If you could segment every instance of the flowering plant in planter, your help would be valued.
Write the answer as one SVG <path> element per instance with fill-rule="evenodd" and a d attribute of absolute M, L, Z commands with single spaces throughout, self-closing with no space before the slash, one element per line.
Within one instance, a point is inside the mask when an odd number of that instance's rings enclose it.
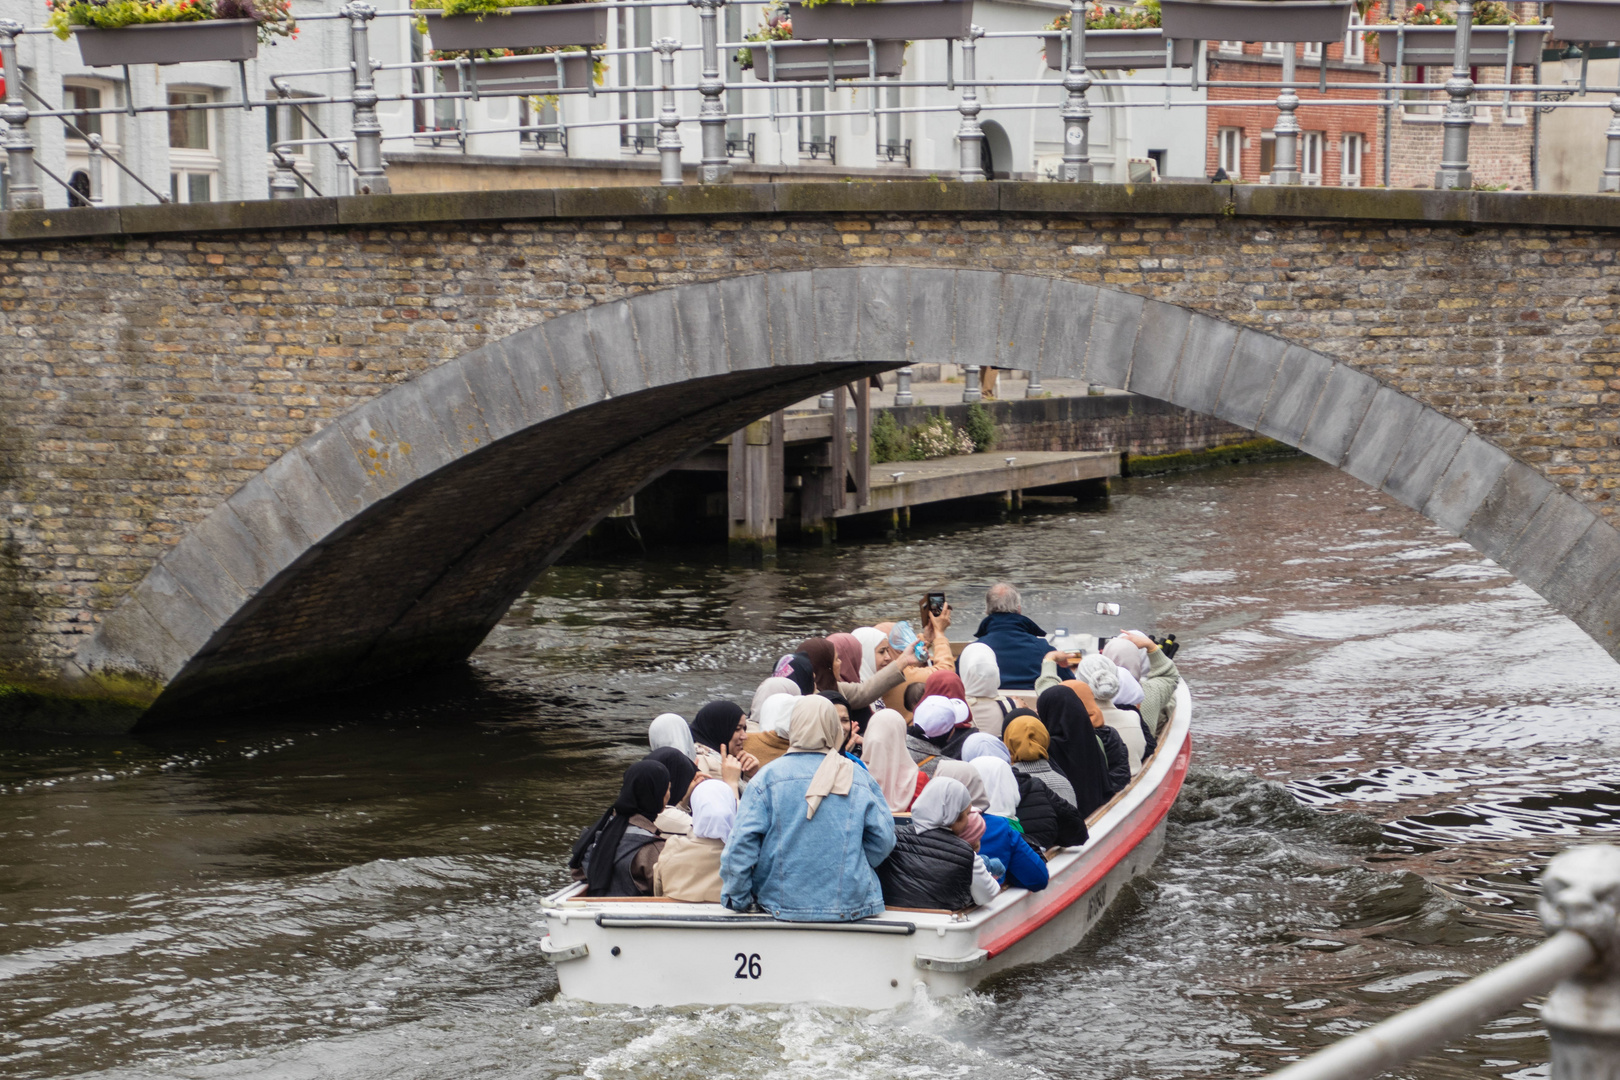
<path fill-rule="evenodd" d="M 438 10 L 443 17 L 471 15 L 481 20 L 489 14 L 504 15 L 514 8 L 549 6 L 556 4 L 566 4 L 588 2 L 590 0 L 412 0 L 412 9 Z M 425 30 L 425 23 L 418 18 L 419 28 Z"/>
<path fill-rule="evenodd" d="M 1418 2 L 1397 15 L 1386 14 L 1380 21 L 1380 25 L 1439 26 L 1456 26 L 1455 4 L 1442 8 L 1438 2 L 1429 7 Z M 1497 26 L 1536 22 L 1534 18 L 1519 20 L 1504 0 L 1479 0 L 1474 4 L 1472 26 Z"/>
<path fill-rule="evenodd" d="M 270 44 L 274 36 L 297 37 L 299 28 L 290 10 L 291 0 L 47 0 L 50 11 L 47 22 L 59 39 L 67 40 L 75 27 L 104 30 L 113 30 L 142 25 L 237 20 L 251 20 L 256 23 L 259 41 Z"/>
<path fill-rule="evenodd" d="M 1140 5 L 1125 8 L 1107 7 L 1094 3 L 1087 10 L 1085 30 L 1116 30 L 1157 29 L 1161 27 L 1161 8 L 1159 0 L 1145 0 Z M 1064 12 L 1044 27 L 1050 31 L 1068 30 L 1071 22 L 1070 13 Z"/>
<path fill-rule="evenodd" d="M 430 50 L 429 57 L 432 61 L 445 61 L 467 59 L 475 61 L 486 60 L 496 60 L 514 57 L 541 56 L 559 53 L 585 53 L 585 48 L 578 46 L 557 47 L 530 47 L 462 50 Z M 592 55 L 592 79 L 598 86 L 603 85 L 608 65 L 602 58 Z"/>
<path fill-rule="evenodd" d="M 766 11 L 766 23 L 745 35 L 744 40 L 757 42 L 770 41 L 785 41 L 792 40 L 792 22 L 784 8 L 773 6 Z M 736 53 L 736 59 L 742 70 L 751 70 L 754 65 L 753 51 L 744 47 Z"/>

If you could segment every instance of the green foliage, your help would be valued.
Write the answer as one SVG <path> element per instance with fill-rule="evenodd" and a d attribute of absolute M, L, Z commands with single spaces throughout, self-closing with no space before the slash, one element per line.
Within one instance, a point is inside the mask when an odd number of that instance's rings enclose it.
<path fill-rule="evenodd" d="M 886 411 L 878 411 L 874 417 L 871 432 L 872 460 L 877 463 L 910 460 L 910 445 L 906 432 L 902 430 L 890 412 Z"/>
<path fill-rule="evenodd" d="M 974 402 L 969 406 L 966 432 L 973 442 L 976 452 L 986 452 L 993 448 L 998 438 L 997 427 L 988 409 L 981 402 Z"/>
<path fill-rule="evenodd" d="M 1161 27 L 1161 9 L 1160 0 L 1143 0 L 1139 4 L 1104 8 L 1100 3 L 1093 3 L 1087 9 L 1086 30 L 1152 29 Z M 1070 25 L 1070 15 L 1065 11 L 1046 26 L 1046 30 L 1067 30 Z"/>
<path fill-rule="evenodd" d="M 269 43 L 273 36 L 298 37 L 298 26 L 290 11 L 290 0 L 57 0 L 49 4 L 48 25 L 59 39 L 66 40 L 75 26 L 99 29 L 118 29 L 137 25 L 222 20 L 251 19 L 257 22 L 259 41 Z"/>
<path fill-rule="evenodd" d="M 1387 15 L 1380 21 L 1384 24 L 1402 23 L 1413 26 L 1456 26 L 1455 4 L 1448 8 L 1441 8 L 1437 2 L 1432 6 L 1417 2 L 1393 17 Z M 1474 5 L 1472 23 L 1476 26 L 1491 26 L 1520 24 L 1519 20 L 1504 0 L 1480 0 Z M 1524 21 L 1533 23 L 1538 20 L 1533 16 Z"/>
<path fill-rule="evenodd" d="M 412 0 L 412 8 L 430 10 L 439 9 L 443 16 L 475 15 L 481 21 L 484 16 L 490 14 L 506 14 L 509 8 L 537 6 L 547 6 L 553 3 L 577 2 L 577 0 Z"/>

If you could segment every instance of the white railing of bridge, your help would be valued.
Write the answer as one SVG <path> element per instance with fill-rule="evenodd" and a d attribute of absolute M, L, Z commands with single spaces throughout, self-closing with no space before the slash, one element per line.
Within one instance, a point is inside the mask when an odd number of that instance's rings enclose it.
<path fill-rule="evenodd" d="M 1603 844 L 1572 848 L 1551 861 L 1543 877 L 1540 916 L 1549 939 L 1526 954 L 1272 1074 L 1272 1080 L 1368 1080 L 1437 1049 L 1534 997 L 1548 995 L 1539 1015 L 1551 1038 L 1551 1080 L 1620 1080 L 1620 848 Z"/>
<path fill-rule="evenodd" d="M 31 123 L 57 118 L 86 142 L 94 162 L 104 155 L 160 202 L 168 198 L 103 146 L 100 136 L 77 131 L 73 120 L 88 115 L 286 107 L 297 111 L 317 136 L 272 144 L 272 198 L 296 198 L 305 189 L 321 194 L 297 162 L 311 148 L 330 152 L 353 177 L 353 191 L 364 195 L 389 191 L 382 144 L 391 139 L 465 141 L 472 135 L 508 134 L 566 145 L 568 130 L 656 125 L 662 184 L 683 183 L 681 125 L 697 123 L 701 140 L 700 183 L 728 182 L 735 148 L 727 143 L 727 121 L 810 119 L 862 115 L 872 118 L 958 112 L 959 180 L 982 181 L 982 112 L 1057 109 L 1063 125 L 1063 159 L 1055 179 L 1078 183 L 1092 180 L 1088 131 L 1095 109 L 1168 108 L 1247 105 L 1276 106 L 1274 183 L 1301 183 L 1298 112 L 1320 107 L 1394 109 L 1412 107 L 1414 94 L 1444 94 L 1443 147 L 1436 188 L 1472 187 L 1467 151 L 1476 102 L 1500 99 L 1504 108 L 1609 108 L 1615 117 L 1608 128 L 1601 191 L 1620 192 L 1620 87 L 1588 86 L 1583 62 L 1579 86 L 1512 82 L 1512 66 L 1503 67 L 1503 83 L 1476 84 L 1469 75 L 1470 0 L 1459 0 L 1453 69 L 1445 84 L 1402 82 L 1404 31 L 1380 82 L 1330 79 L 1324 48 L 1316 81 L 1297 81 L 1293 42 L 1282 50 L 1282 82 L 1200 81 L 1202 56 L 1180 76 L 1170 62 L 1175 42 L 1165 40 L 1165 73 L 1158 79 L 1102 79 L 1087 66 L 1084 21 L 1088 0 L 1071 0 L 1070 30 L 987 32 L 974 25 L 966 38 L 946 42 L 945 78 L 898 82 L 876 76 L 876 42 L 866 42 L 869 70 L 864 78 L 836 78 L 829 54 L 827 77 L 800 81 L 724 80 L 724 58 L 738 48 L 752 49 L 769 76 L 775 74 L 777 43 L 720 40 L 717 16 L 728 0 L 601 0 L 607 9 L 695 6 L 700 18 L 700 43 L 663 38 L 648 47 L 587 50 L 588 57 L 609 59 L 654 58 L 657 75 L 650 82 L 548 89 L 547 97 L 655 94 L 662 100 L 659 116 L 471 128 L 461 125 L 388 135 L 377 118 L 381 102 L 476 100 L 504 93 L 478 84 L 479 75 L 534 56 L 488 61 L 444 60 L 381 65 L 371 58 L 369 27 L 375 19 L 422 17 L 423 9 L 379 12 L 364 0 L 355 0 L 337 13 L 302 15 L 300 23 L 348 35 L 347 65 L 282 72 L 269 77 L 276 96 L 254 99 L 243 69 L 240 100 L 185 104 L 126 105 L 94 109 L 58 107 L 28 84 L 18 60 L 18 38 L 32 37 L 34 48 L 73 48 L 43 28 L 26 28 L 14 20 L 0 19 L 0 50 L 7 86 L 0 116 L 9 168 L 7 209 L 42 208 L 41 175 L 68 189 L 70 206 L 92 202 L 36 160 Z M 1056 33 L 1062 40 L 1062 103 L 981 100 L 980 89 L 1054 87 L 1054 82 L 977 71 L 977 47 L 984 38 L 1046 39 Z M 782 109 L 782 92 L 808 88 L 871 88 L 865 109 Z M 378 72 L 422 72 L 433 87 L 435 69 L 455 70 L 457 89 L 378 94 Z M 877 89 L 935 89 L 960 96 L 953 102 L 880 106 Z M 307 110 L 320 104 L 352 107 L 351 131 L 341 136 L 326 135 Z M 1211 101 L 1172 97 L 1174 90 L 1209 87 L 1266 90 L 1271 96 Z M 1164 89 L 1164 101 L 1092 101 L 1092 89 L 1124 87 Z M 676 82 L 675 57 L 684 51 L 701 54 L 701 76 L 697 82 Z M 347 93 L 297 91 L 300 82 L 348 77 Z M 1298 89 L 1363 91 L 1367 97 L 1302 101 Z M 1510 54 L 1518 31 L 1540 35 L 1551 28 L 1533 24 L 1506 30 Z M 695 92 L 702 103 L 695 115 L 680 112 L 680 95 Z M 728 114 L 727 95 L 740 94 L 751 107 Z M 1571 93 L 1613 95 L 1612 100 L 1571 100 Z M 563 54 L 555 54 L 561 85 Z"/>

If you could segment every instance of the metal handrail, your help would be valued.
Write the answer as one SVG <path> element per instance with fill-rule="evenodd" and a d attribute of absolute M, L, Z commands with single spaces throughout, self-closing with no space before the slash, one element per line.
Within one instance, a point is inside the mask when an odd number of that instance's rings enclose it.
<path fill-rule="evenodd" d="M 1552 991 L 1541 1013 L 1552 1039 L 1552 1080 L 1611 1080 L 1620 1074 L 1620 847 L 1595 845 L 1572 848 L 1551 861 L 1544 875 L 1541 918 L 1551 937 L 1529 952 L 1444 993 L 1273 1073 L 1272 1080 L 1368 1080 L 1455 1040 L 1529 999 Z"/>
<path fill-rule="evenodd" d="M 1103 78 L 1087 66 L 1083 0 L 1071 0 L 1069 29 L 987 31 L 977 26 L 961 41 L 946 41 L 943 78 L 896 80 L 876 76 L 876 42 L 865 42 L 870 66 L 856 79 L 837 79 L 830 57 L 826 77 L 774 81 L 777 42 L 721 41 L 716 14 L 729 0 L 599 0 L 606 9 L 697 7 L 704 33 L 699 43 L 663 39 L 655 45 L 586 50 L 586 56 L 624 60 L 619 85 L 558 86 L 544 93 L 561 97 L 663 93 L 664 114 L 592 120 L 558 118 L 558 143 L 572 130 L 636 124 L 660 130 L 656 141 L 667 183 L 680 176 L 681 126 L 696 123 L 703 132 L 703 183 L 729 179 L 727 122 L 922 115 L 959 111 L 962 180 L 980 180 L 978 147 L 984 138 L 977 116 L 986 112 L 1060 110 L 1065 124 L 1064 178 L 1091 178 L 1087 128 L 1094 109 L 1207 108 L 1212 102 L 1195 97 L 1173 98 L 1173 89 L 1203 90 L 1197 63 L 1181 78 L 1172 67 L 1174 41 L 1164 39 L 1165 67 L 1153 77 Z M 305 23 L 346 23 L 352 59 L 348 65 L 278 73 L 270 78 L 274 93 L 260 100 L 248 92 L 245 75 L 239 100 L 151 104 L 89 109 L 54 109 L 23 83 L 16 53 L 17 38 L 49 32 L 0 19 L 0 55 L 7 77 L 7 98 L 0 112 L 11 169 L 11 208 L 41 205 L 27 125 L 30 119 L 95 114 L 143 114 L 291 106 L 320 137 L 277 146 L 329 146 L 363 193 L 389 189 L 380 147 L 387 140 L 425 136 L 385 134 L 376 113 L 382 102 L 476 101 L 489 96 L 513 96 L 512 90 L 480 88 L 472 66 L 456 91 L 438 90 L 432 71 L 467 67 L 468 60 L 423 60 L 379 65 L 368 56 L 367 25 L 373 19 L 419 18 L 430 9 L 377 10 L 363 0 L 354 0 L 340 11 L 300 16 Z M 1279 106 L 1278 177 L 1292 183 L 1297 111 L 1363 106 L 1390 112 L 1404 91 L 1446 96 L 1443 186 L 1465 186 L 1467 126 L 1459 119 L 1484 95 L 1498 95 L 1503 108 L 1610 108 L 1617 116 L 1606 135 L 1609 161 L 1602 190 L 1620 191 L 1620 87 L 1589 86 L 1582 71 L 1581 93 L 1615 95 L 1614 100 L 1568 100 L 1568 86 L 1512 82 L 1512 67 L 1503 65 L 1503 82 L 1474 84 L 1460 66 L 1445 84 L 1398 81 L 1405 31 L 1397 27 L 1394 63 L 1383 63 L 1384 78 L 1374 81 L 1328 80 L 1325 50 L 1317 81 L 1293 79 L 1288 49 L 1284 51 L 1284 81 L 1222 80 L 1224 88 L 1263 90 L 1278 96 L 1220 100 L 1219 105 Z M 1061 84 L 1048 72 L 1039 77 L 979 77 L 974 68 L 977 39 L 1041 41 L 1056 34 L 1063 38 Z M 872 90 L 864 108 L 781 109 L 780 92 L 809 88 Z M 959 102 L 881 107 L 876 91 L 899 86 L 960 94 Z M 735 82 L 724 77 L 723 57 L 742 47 L 764 52 L 766 72 Z M 315 123 L 308 106 L 347 105 L 354 109 L 353 134 L 334 138 Z M 992 101 L 978 92 L 988 88 L 1065 90 L 1064 101 Z M 1089 100 L 1089 90 L 1120 87 L 1163 88 L 1164 100 Z M 293 97 L 291 80 L 341 77 L 348 74 L 353 89 Z M 378 87 L 374 76 L 383 73 L 428 73 L 428 89 L 422 92 Z M 475 129 L 460 115 L 446 131 L 464 151 L 471 137 L 512 131 L 510 127 Z M 676 82 L 672 58 L 682 52 L 700 54 L 702 74 L 697 81 Z M 1463 65 L 1473 0 L 1458 0 L 1458 64 Z M 765 93 L 766 109 L 728 110 L 726 96 Z M 1364 92 L 1368 97 L 1302 100 L 1295 90 Z M 637 77 L 638 57 L 662 58 L 662 77 Z M 675 106 L 678 94 L 701 96 L 702 108 L 682 111 Z M 274 197 L 290 197 L 298 188 L 287 179 L 271 185 Z M 115 159 L 116 164 L 159 200 L 164 196 Z M 27 93 L 47 108 L 30 111 L 20 98 Z"/>

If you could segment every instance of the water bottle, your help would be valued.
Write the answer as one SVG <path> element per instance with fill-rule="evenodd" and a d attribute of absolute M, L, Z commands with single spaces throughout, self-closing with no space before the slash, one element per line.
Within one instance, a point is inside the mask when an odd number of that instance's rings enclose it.
<path fill-rule="evenodd" d="M 909 621 L 902 620 L 894 624 L 889 634 L 889 645 L 898 653 L 903 653 L 910 649 L 920 662 L 928 660 L 927 649 L 910 625 Z"/>

